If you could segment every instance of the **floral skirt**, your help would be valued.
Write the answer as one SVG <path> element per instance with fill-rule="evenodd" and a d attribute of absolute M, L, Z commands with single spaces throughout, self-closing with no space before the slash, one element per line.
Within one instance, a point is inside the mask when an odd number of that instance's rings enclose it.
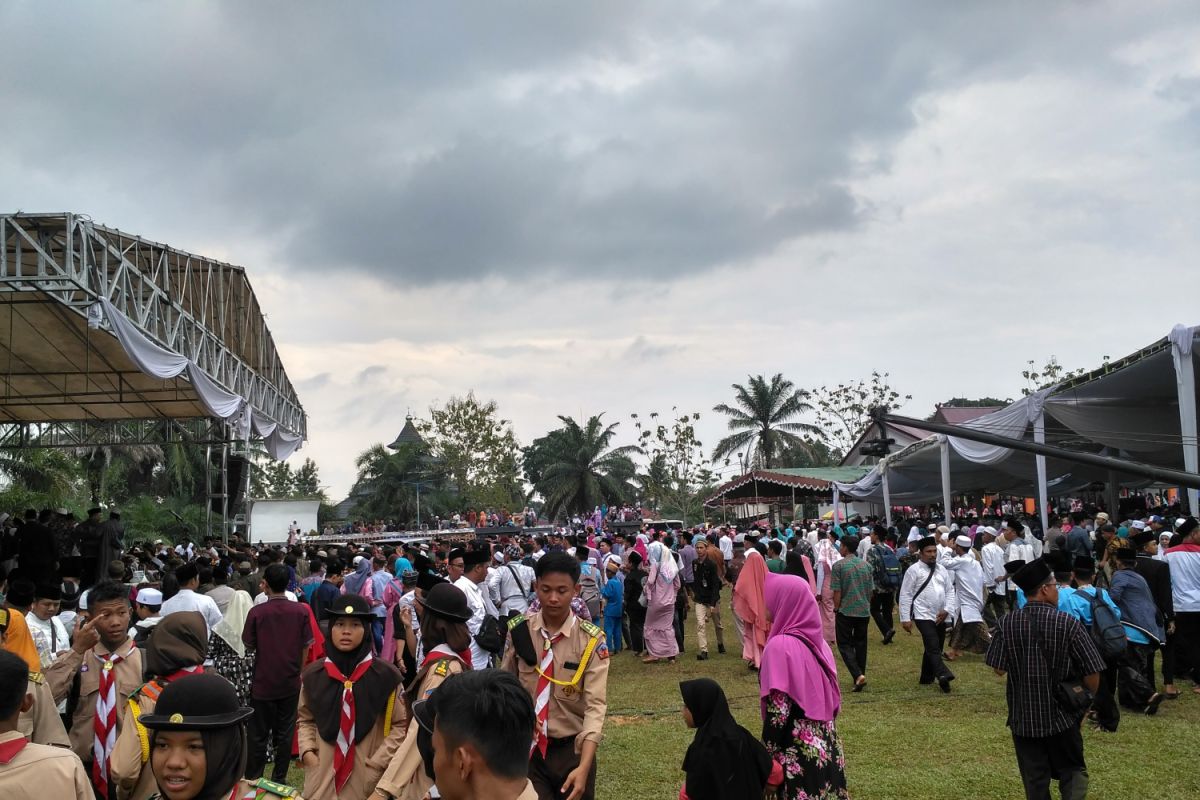
<path fill-rule="evenodd" d="M 762 739 L 772 758 L 781 764 L 784 772 L 784 783 L 780 790 L 781 800 L 842 800 L 849 798 L 844 771 L 845 764 L 842 746 L 833 722 L 817 722 L 803 717 L 803 710 L 784 692 L 772 691 L 767 699 Z"/>

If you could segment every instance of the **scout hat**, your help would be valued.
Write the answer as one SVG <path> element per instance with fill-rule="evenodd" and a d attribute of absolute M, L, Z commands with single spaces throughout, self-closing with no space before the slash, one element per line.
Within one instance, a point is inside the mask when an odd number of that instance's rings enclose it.
<path fill-rule="evenodd" d="M 1012 579 L 1027 595 L 1034 593 L 1051 578 L 1051 570 L 1044 560 L 1039 558 L 1022 566 L 1013 574 Z"/>
<path fill-rule="evenodd" d="M 444 582 L 433 587 L 425 596 L 424 603 L 426 612 L 431 612 L 439 616 L 453 620 L 465 622 L 471 619 L 472 613 L 467 603 L 466 597 L 462 590 L 452 584 Z"/>
<path fill-rule="evenodd" d="M 240 706 L 234 686 L 226 679 L 214 673 L 205 673 L 187 676 L 171 681 L 159 696 L 154 713 L 139 717 L 140 724 L 151 730 L 177 731 L 208 730 L 231 727 L 242 722 L 253 715 L 253 709 Z"/>
<path fill-rule="evenodd" d="M 371 610 L 371 606 L 365 598 L 357 594 L 350 593 L 341 596 L 326 609 L 326 619 L 332 622 L 335 618 L 348 617 L 370 620 L 376 619 L 376 614 Z"/>

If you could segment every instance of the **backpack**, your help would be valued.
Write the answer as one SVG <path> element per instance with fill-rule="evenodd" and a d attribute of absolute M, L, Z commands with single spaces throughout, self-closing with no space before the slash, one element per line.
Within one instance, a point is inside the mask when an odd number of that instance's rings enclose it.
<path fill-rule="evenodd" d="M 480 628 L 479 633 L 473 638 L 480 648 L 489 653 L 500 653 L 503 649 L 507 631 L 506 625 L 497 617 L 489 614 L 485 616 Z M 473 668 L 477 669 L 482 668 L 473 664 Z"/>
<path fill-rule="evenodd" d="M 899 588 L 901 584 L 902 572 L 901 566 L 895 551 L 885 545 L 879 553 L 879 557 L 874 570 L 874 579 L 877 586 L 893 590 Z"/>
<path fill-rule="evenodd" d="M 1110 663 L 1126 652 L 1128 641 L 1127 636 L 1117 614 L 1101 597 L 1103 590 L 1098 588 L 1089 598 L 1093 619 L 1090 634 L 1102 656 Z"/>
<path fill-rule="evenodd" d="M 601 615 L 601 597 L 598 585 L 593 572 L 590 569 L 581 573 L 580 580 L 580 597 L 586 605 L 589 613 L 594 620 Z"/>

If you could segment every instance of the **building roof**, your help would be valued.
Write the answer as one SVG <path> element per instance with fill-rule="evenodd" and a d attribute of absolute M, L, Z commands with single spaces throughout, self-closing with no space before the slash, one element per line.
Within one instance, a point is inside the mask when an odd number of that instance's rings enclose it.
<path fill-rule="evenodd" d="M 832 481 L 853 482 L 858 480 L 869 471 L 869 467 L 823 467 L 819 468 L 775 468 L 768 470 L 756 470 L 733 479 L 720 487 L 705 501 L 708 506 L 725 499 L 746 499 L 752 496 L 756 502 L 767 496 L 759 494 L 759 483 L 765 488 L 772 487 L 779 491 L 778 497 L 784 497 L 788 492 L 797 491 L 823 495 L 832 492 Z"/>
<path fill-rule="evenodd" d="M 402 430 L 394 442 L 388 445 L 388 449 L 399 450 L 402 446 L 411 445 L 424 445 L 424 441 L 417 430 L 413 422 L 413 417 L 409 415 Z"/>
<path fill-rule="evenodd" d="M 939 405 L 936 410 L 933 418 L 934 422 L 943 422 L 947 424 L 962 424 L 999 410 L 1003 406 L 987 406 L 965 407 Z"/>

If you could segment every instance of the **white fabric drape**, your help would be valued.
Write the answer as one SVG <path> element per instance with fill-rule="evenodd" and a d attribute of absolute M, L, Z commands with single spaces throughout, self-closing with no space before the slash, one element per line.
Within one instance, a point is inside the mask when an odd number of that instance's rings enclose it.
<path fill-rule="evenodd" d="M 1180 429 L 1185 470 L 1192 473 L 1200 473 L 1200 444 L 1197 440 L 1197 415 L 1195 373 L 1192 353 L 1194 337 L 1200 328 L 1192 328 L 1179 324 L 1174 327 L 1168 336 L 1175 369 L 1180 422 Z M 1188 489 L 1189 512 L 1194 515 L 1198 513 L 1197 503 L 1200 493 L 1197 489 Z"/>
<path fill-rule="evenodd" d="M 887 459 L 886 457 L 881 460 L 879 467 L 881 475 L 882 488 L 885 514 L 885 524 L 890 529 L 892 525 L 892 513 L 888 472 Z"/>
<path fill-rule="evenodd" d="M 942 489 L 944 509 L 944 525 L 949 526 L 952 522 L 952 516 L 950 470 L 950 445 L 947 437 L 939 434 L 938 439 L 940 451 Z"/>
<path fill-rule="evenodd" d="M 286 459 L 301 445 L 302 437 L 289 431 L 253 409 L 244 398 L 223 388 L 196 364 L 184 356 L 159 345 L 143 334 L 131 320 L 118 310 L 105 298 L 101 298 L 100 305 L 110 326 L 129 358 L 141 371 L 158 379 L 176 378 L 185 373 L 202 405 L 213 417 L 230 422 L 239 437 L 248 438 L 251 426 L 262 437 L 270 455 L 277 460 Z"/>

